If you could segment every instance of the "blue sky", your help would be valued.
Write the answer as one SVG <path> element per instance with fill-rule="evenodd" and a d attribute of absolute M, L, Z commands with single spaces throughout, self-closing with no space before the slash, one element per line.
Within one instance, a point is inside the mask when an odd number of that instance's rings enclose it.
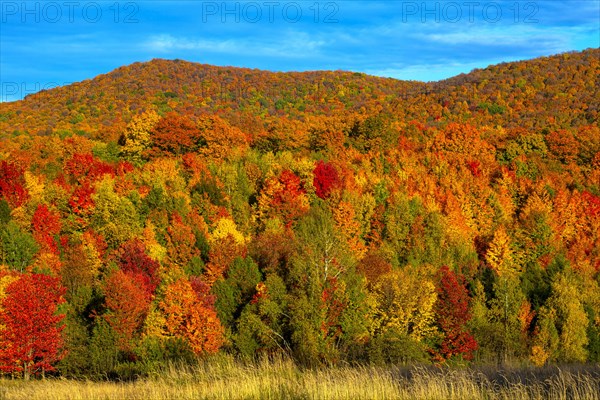
<path fill-rule="evenodd" d="M 19 1 L 0 0 L 0 101 L 13 101 L 36 91 L 87 79 L 137 61 L 147 61 L 154 58 L 181 59 L 208 64 L 247 67 L 278 71 L 348 70 L 401 79 L 429 81 L 442 79 L 500 62 L 527 59 L 568 51 L 600 46 L 600 0 L 489 1 L 485 0 L 425 1 L 398 0 L 394 1 L 288 1 L 284 0 L 234 1 L 112 1 L 62 0 Z"/>

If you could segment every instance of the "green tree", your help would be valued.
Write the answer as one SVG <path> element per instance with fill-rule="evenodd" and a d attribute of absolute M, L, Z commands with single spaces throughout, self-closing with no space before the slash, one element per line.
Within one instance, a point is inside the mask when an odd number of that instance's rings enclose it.
<path fill-rule="evenodd" d="M 219 318 L 225 327 L 232 328 L 240 314 L 243 306 L 250 302 L 254 294 L 256 285 L 261 281 L 261 275 L 255 262 L 249 257 L 245 258 L 237 257 L 227 271 L 225 279 L 221 279 L 216 282 L 213 287 L 212 292 L 216 294 L 216 300 L 215 304 Z"/>
<path fill-rule="evenodd" d="M 0 231 L 0 261 L 16 270 L 23 272 L 27 266 L 31 264 L 35 255 L 40 248 L 31 234 L 23 231 L 14 221 L 9 221 Z"/>
<path fill-rule="evenodd" d="M 236 324 L 236 333 L 234 337 L 234 343 L 237 350 L 246 357 L 255 357 L 259 352 L 263 354 L 282 353 L 292 355 L 288 332 L 289 321 L 288 308 L 288 299 L 287 289 L 283 280 L 275 274 L 270 274 L 264 281 L 257 284 L 253 298 L 244 308 Z"/>
<path fill-rule="evenodd" d="M 522 336 L 522 323 L 519 317 L 521 306 L 526 300 L 522 291 L 516 278 L 509 279 L 500 277 L 493 285 L 493 290 L 494 296 L 490 302 L 489 316 L 491 327 L 496 333 L 490 338 L 496 353 L 498 363 L 506 363 L 510 358 L 523 355 L 525 350 L 525 343 Z"/>
<path fill-rule="evenodd" d="M 290 288 L 289 305 L 291 340 L 296 357 L 304 364 L 311 365 L 337 362 L 341 356 L 340 352 L 356 341 L 363 339 L 367 334 L 367 310 L 364 298 L 364 279 L 356 274 L 351 252 L 334 227 L 331 214 L 324 206 L 316 205 L 307 216 L 299 221 L 297 228 L 296 254 L 291 261 L 288 287 Z"/>

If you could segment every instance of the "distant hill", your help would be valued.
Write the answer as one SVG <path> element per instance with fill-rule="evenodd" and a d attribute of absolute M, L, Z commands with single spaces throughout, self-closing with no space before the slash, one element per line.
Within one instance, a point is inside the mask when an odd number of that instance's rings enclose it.
<path fill-rule="evenodd" d="M 483 123 L 542 128 L 550 121 L 563 129 L 598 121 L 600 90 L 600 49 L 582 51 L 525 61 L 500 64 L 442 81 L 429 83 L 397 80 L 341 71 L 290 72 L 280 73 L 233 67 L 219 67 L 176 60 L 157 59 L 122 67 L 96 78 L 30 95 L 21 101 L 3 104 L 0 114 L 0 130 L 3 134 L 48 134 L 72 131 L 81 134 L 93 134 L 121 120 L 127 122 L 133 115 L 150 108 L 156 108 L 161 115 L 170 110 L 191 114 L 216 113 L 236 124 L 242 114 L 255 117 L 276 116 L 301 119 L 308 115 L 329 115 L 356 112 L 362 113 L 387 112 L 400 119 L 421 119 L 424 115 L 430 122 L 453 114 L 452 118 L 475 117 Z"/>

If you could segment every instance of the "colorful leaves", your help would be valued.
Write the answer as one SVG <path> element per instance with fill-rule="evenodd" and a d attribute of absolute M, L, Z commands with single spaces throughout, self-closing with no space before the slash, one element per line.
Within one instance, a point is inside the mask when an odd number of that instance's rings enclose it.
<path fill-rule="evenodd" d="M 139 115 L 134 116 L 127 126 L 125 131 L 121 136 L 118 143 L 122 145 L 121 154 L 125 157 L 133 161 L 140 161 L 142 158 L 146 150 L 151 144 L 151 132 L 160 119 L 159 115 L 154 111 L 149 111 Z"/>
<path fill-rule="evenodd" d="M 170 335 L 186 339 L 195 354 L 216 353 L 223 343 L 223 329 L 215 311 L 204 302 L 199 300 L 189 281 L 181 278 L 168 286 L 165 291 L 164 299 L 160 302 L 160 306 L 166 318 L 166 330 Z"/>
<path fill-rule="evenodd" d="M 308 198 L 303 188 L 299 177 L 289 170 L 284 170 L 276 177 L 272 177 L 265 182 L 265 186 L 262 191 L 259 198 L 259 217 L 265 222 L 270 218 L 277 217 L 281 218 L 286 227 L 291 227 L 295 220 L 308 211 L 309 207 Z"/>
<path fill-rule="evenodd" d="M 0 371 L 22 373 L 26 380 L 31 375 L 37 375 L 54 370 L 56 362 L 60 360 L 64 355 L 62 351 L 63 341 L 61 335 L 64 326 L 59 325 L 65 315 L 57 314 L 57 307 L 63 302 L 64 289 L 60 286 L 59 279 L 40 274 L 22 275 L 7 286 L 0 310 L 0 326 L 4 327 L 0 332 Z"/>
<path fill-rule="evenodd" d="M 320 160 L 317 164 L 313 172 L 314 176 L 313 184 L 315 188 L 315 192 L 317 196 L 323 199 L 328 198 L 332 191 L 341 185 L 340 179 L 337 171 L 333 165 Z"/>
<path fill-rule="evenodd" d="M 151 132 L 151 138 L 153 146 L 151 153 L 155 155 L 183 154 L 196 151 L 203 143 L 200 130 L 195 122 L 188 116 L 170 112 L 158 121 Z"/>
<path fill-rule="evenodd" d="M 135 335 L 141 331 L 142 325 L 148 312 L 151 299 L 148 289 L 144 285 L 146 282 L 138 280 L 139 274 L 127 273 L 119 270 L 111 274 L 105 281 L 103 286 L 105 298 L 105 304 L 108 310 L 104 317 L 117 335 L 119 347 L 123 350 L 129 350 L 132 346 Z"/>
<path fill-rule="evenodd" d="M 435 330 L 434 324 L 435 320 L 434 306 L 436 302 L 437 295 L 434 284 L 429 280 L 415 274 L 411 274 L 404 270 L 396 270 L 381 276 L 373 286 L 372 291 L 375 304 L 373 325 L 371 329 L 375 334 L 380 334 L 388 330 L 393 329 L 417 341 L 430 337 Z"/>
<path fill-rule="evenodd" d="M 134 239 L 123 244 L 119 249 L 117 253 L 117 259 L 122 271 L 134 279 L 142 287 L 149 297 L 153 294 L 159 283 L 158 273 L 159 263 L 149 257 L 146 253 L 145 245 L 139 239 Z"/>
<path fill-rule="evenodd" d="M 72 156 L 72 158 L 66 161 L 64 165 L 64 171 L 72 180 L 81 184 L 85 182 L 93 182 L 96 180 L 100 179 L 105 175 L 115 176 L 115 169 L 110 165 L 104 162 L 98 160 L 91 154 L 81 154 L 77 153 Z"/>
<path fill-rule="evenodd" d="M 36 208 L 32 218 L 32 228 L 34 237 L 38 243 L 39 243 L 47 250 L 56 254 L 57 248 L 55 238 L 60 233 L 61 227 L 60 215 L 56 212 L 50 210 L 46 205 L 42 204 Z"/>
<path fill-rule="evenodd" d="M 18 207 L 28 200 L 28 193 L 24 187 L 25 183 L 23 175 L 24 170 L 15 164 L 5 161 L 0 161 L 0 195 L 6 199 L 12 207 Z"/>
<path fill-rule="evenodd" d="M 10 112 L 0 115 L 3 137 L 0 155 L 0 270 L 2 290 L 26 274 L 43 271 L 60 277 L 65 288 L 68 336 L 77 331 L 79 344 L 68 343 L 74 353 L 116 340 L 112 362 L 89 367 L 101 375 L 125 360 L 134 368 L 170 358 L 170 347 L 190 345 L 198 355 L 217 351 L 227 338 L 230 351 L 253 357 L 262 352 L 284 352 L 307 364 L 342 361 L 346 354 L 356 358 L 392 362 L 425 361 L 427 346 L 434 361 L 470 359 L 478 342 L 477 358 L 483 362 L 530 358 L 536 363 L 593 360 L 592 347 L 600 313 L 597 276 L 600 269 L 600 146 L 596 104 L 597 49 L 571 58 L 575 63 L 558 58 L 484 70 L 436 84 L 397 81 L 347 73 L 274 74 L 159 60 L 123 69 L 99 82 L 106 94 L 96 95 L 96 87 L 81 83 L 90 93 L 55 100 L 49 93 L 28 112 L 29 101 L 6 104 Z M 136 90 L 121 94 L 105 82 L 113 81 Z M 69 120 L 78 114 L 86 114 L 75 132 Z M 466 285 L 457 265 L 473 290 L 472 306 Z M 548 79 L 540 80 L 537 72 L 549 69 Z M 92 116 L 86 109 L 103 104 Z M 10 136 L 14 130 L 29 132 Z"/>
<path fill-rule="evenodd" d="M 464 278 L 460 275 L 453 272 L 447 266 L 443 266 L 438 273 L 437 301 L 435 307 L 436 319 L 443 336 L 442 342 L 436 352 L 437 357 L 441 360 L 447 360 L 455 356 L 468 360 L 472 359 L 473 355 L 473 351 L 477 349 L 477 343 L 467 328 L 467 324 L 471 318 L 469 307 L 469 295 L 464 283 Z"/>

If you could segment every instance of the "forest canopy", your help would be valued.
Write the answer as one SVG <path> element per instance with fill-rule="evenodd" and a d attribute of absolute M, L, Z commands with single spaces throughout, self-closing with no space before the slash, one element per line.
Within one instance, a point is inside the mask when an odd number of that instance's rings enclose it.
<path fill-rule="evenodd" d="M 144 374 L 170 361 L 186 361 L 223 351 L 245 359 L 282 354 L 307 367 L 345 363 L 523 363 L 540 366 L 551 363 L 600 362 L 600 49 L 591 50 L 492 66 L 440 82 L 407 82 L 348 72 L 280 73 L 203 65 L 177 60 L 158 60 L 126 66 L 94 79 L 34 94 L 19 102 L 1 103 L 0 122 L 0 372 L 28 377 L 51 373 L 69 377 L 124 377 Z"/>

